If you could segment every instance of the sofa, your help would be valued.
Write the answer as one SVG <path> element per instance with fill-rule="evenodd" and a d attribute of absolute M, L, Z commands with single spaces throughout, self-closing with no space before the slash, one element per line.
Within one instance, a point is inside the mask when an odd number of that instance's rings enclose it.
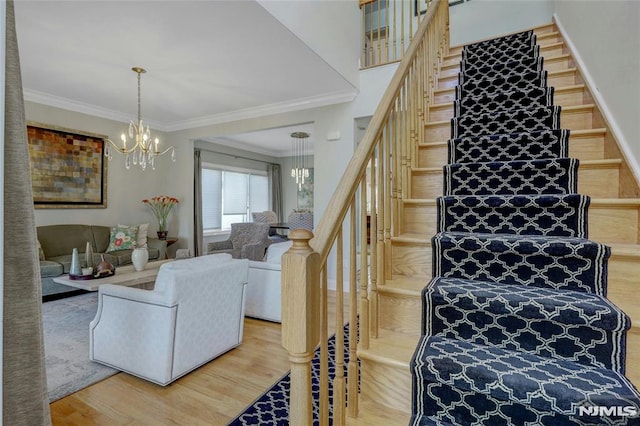
<path fill-rule="evenodd" d="M 42 284 L 42 294 L 43 298 L 77 290 L 71 287 L 53 282 L 53 278 L 69 273 L 73 248 L 77 248 L 80 255 L 81 263 L 84 264 L 84 253 L 87 241 L 91 243 L 94 254 L 93 260 L 94 264 L 100 262 L 102 254 L 109 263 L 116 267 L 131 264 L 131 254 L 133 250 L 126 250 L 108 251 L 111 227 L 105 226 L 76 224 L 56 225 L 40 226 L 36 228 L 38 242 L 40 246 L 40 272 Z M 145 235 L 150 261 L 166 258 L 166 241 L 162 241 L 155 238 L 149 238 Z"/>
<path fill-rule="evenodd" d="M 218 254 L 178 260 L 161 265 L 152 291 L 109 284 L 100 285 L 98 292 L 98 307 L 96 316 L 89 326 L 89 359 L 164 386 L 240 344 L 243 336 L 245 294 L 247 281 L 248 259 L 232 259 L 229 254 Z"/>
<path fill-rule="evenodd" d="M 292 241 L 270 244 L 263 261 L 249 261 L 249 274 L 247 290 L 247 297 L 245 313 L 248 316 L 275 322 L 281 322 L 281 256 L 292 246 Z"/>

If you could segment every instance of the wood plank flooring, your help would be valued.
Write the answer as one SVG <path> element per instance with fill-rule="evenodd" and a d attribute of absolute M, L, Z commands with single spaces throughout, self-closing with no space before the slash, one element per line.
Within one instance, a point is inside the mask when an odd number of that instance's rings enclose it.
<path fill-rule="evenodd" d="M 120 373 L 55 402 L 50 405 L 53 425 L 224 425 L 233 418 L 290 369 L 287 354 L 280 344 L 281 324 L 246 318 L 243 341 L 241 345 L 166 387 L 162 387 L 124 373 Z"/>
<path fill-rule="evenodd" d="M 243 341 L 241 345 L 165 387 L 156 385 L 125 373 L 120 373 L 50 404 L 52 425 L 167 425 L 210 426 L 225 425 L 290 369 L 287 352 L 281 346 L 281 324 L 246 317 L 245 321 Z M 335 293 L 330 291 L 328 297 L 329 315 L 329 334 L 333 333 L 335 313 Z M 348 318 L 348 307 L 345 311 L 345 318 Z"/>

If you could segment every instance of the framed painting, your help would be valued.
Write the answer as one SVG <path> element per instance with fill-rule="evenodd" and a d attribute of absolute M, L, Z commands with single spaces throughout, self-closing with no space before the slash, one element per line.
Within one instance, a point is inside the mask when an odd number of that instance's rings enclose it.
<path fill-rule="evenodd" d="M 35 208 L 107 208 L 107 163 L 104 153 L 107 136 L 36 123 L 27 122 L 27 131 L 33 195 Z"/>

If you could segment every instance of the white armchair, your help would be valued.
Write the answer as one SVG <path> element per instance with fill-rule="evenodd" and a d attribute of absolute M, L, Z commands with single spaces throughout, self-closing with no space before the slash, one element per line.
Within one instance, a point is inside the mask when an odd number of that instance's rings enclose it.
<path fill-rule="evenodd" d="M 162 265 L 157 276 L 154 289 L 149 290 L 106 284 L 99 287 L 99 297 L 97 315 L 90 324 L 90 359 L 164 386 L 240 344 L 243 336 L 245 297 L 248 274 L 248 259 L 232 259 L 230 254 L 218 254 L 174 261 Z"/>
<path fill-rule="evenodd" d="M 292 245 L 291 241 L 273 244 L 268 247 L 264 261 L 250 261 L 249 266 L 249 274 L 247 290 L 246 315 L 252 317 L 277 322 L 281 322 L 281 257 Z"/>

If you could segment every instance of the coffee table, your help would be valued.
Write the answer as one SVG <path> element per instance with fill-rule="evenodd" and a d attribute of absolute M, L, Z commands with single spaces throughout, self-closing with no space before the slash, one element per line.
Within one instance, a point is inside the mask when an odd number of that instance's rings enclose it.
<path fill-rule="evenodd" d="M 116 273 L 112 276 L 98 279 L 78 280 L 74 280 L 70 279 L 68 274 L 53 278 L 54 282 L 65 285 L 88 291 L 97 291 L 99 286 L 105 284 L 113 284 L 127 286 L 133 286 L 146 289 L 152 289 L 161 264 L 173 261 L 172 258 L 148 263 L 143 271 L 135 271 L 133 265 L 129 265 L 120 267 L 116 267 Z"/>

